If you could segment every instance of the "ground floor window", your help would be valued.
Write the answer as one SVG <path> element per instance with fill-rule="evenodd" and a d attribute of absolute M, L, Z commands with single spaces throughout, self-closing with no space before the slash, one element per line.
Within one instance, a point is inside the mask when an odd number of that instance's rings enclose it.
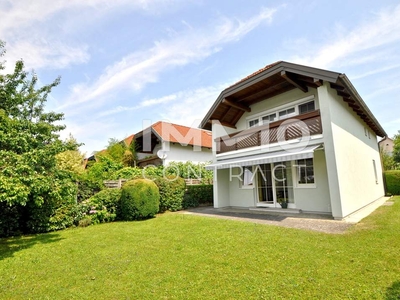
<path fill-rule="evenodd" d="M 297 160 L 297 163 L 295 167 L 297 168 L 297 173 L 296 171 L 297 177 L 297 183 L 300 185 L 314 185 L 315 183 L 314 170 L 313 160 L 314 159 L 310 158 L 309 159 L 305 159 Z"/>

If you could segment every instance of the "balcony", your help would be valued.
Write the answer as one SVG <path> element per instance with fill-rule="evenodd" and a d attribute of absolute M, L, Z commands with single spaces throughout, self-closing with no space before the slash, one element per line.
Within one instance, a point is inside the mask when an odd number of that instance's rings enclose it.
<path fill-rule="evenodd" d="M 311 112 L 300 115 L 287 119 L 274 122 L 261 126 L 255 127 L 215 139 L 217 150 L 217 154 L 243 149 L 264 145 L 287 141 L 300 138 L 307 135 L 311 136 L 313 135 L 322 134 L 322 128 L 320 110 L 316 110 Z"/>

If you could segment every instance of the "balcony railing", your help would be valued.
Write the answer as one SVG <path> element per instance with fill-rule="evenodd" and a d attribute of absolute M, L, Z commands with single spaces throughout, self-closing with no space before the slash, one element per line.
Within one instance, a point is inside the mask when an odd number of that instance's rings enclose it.
<path fill-rule="evenodd" d="M 316 110 L 311 112 L 296 116 L 292 118 L 281 120 L 261 126 L 255 127 L 242 131 L 231 134 L 227 136 L 220 137 L 216 139 L 217 153 L 223 153 L 253 147 L 281 142 L 313 135 L 322 134 L 322 129 L 320 111 Z"/>

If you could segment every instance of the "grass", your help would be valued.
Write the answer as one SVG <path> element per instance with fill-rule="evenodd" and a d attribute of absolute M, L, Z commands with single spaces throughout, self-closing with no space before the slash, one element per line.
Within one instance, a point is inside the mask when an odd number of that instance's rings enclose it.
<path fill-rule="evenodd" d="M 396 197 L 394 206 L 384 206 L 343 235 L 334 235 L 287 228 L 179 214 L 168 213 L 147 221 L 114 223 L 71 229 L 53 233 L 0 240 L 0 299 L 289 299 L 400 299 L 400 197 Z"/>

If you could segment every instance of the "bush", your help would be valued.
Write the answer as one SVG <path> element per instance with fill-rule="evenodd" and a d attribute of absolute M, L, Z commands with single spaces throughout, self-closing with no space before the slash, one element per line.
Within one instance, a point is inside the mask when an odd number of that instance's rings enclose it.
<path fill-rule="evenodd" d="M 77 194 L 77 199 L 78 203 L 80 203 L 88 199 L 97 193 L 101 191 L 104 187 L 102 183 L 98 181 L 94 181 L 88 178 L 88 177 L 84 175 L 79 177 L 77 184 L 78 189 Z"/>
<path fill-rule="evenodd" d="M 195 199 L 199 204 L 202 204 L 213 203 L 213 185 L 190 185 L 192 186 L 187 186 L 187 194 L 189 194 L 191 198 Z"/>
<path fill-rule="evenodd" d="M 107 189 L 101 191 L 82 203 L 86 208 L 86 212 L 91 219 L 93 224 L 108 222 L 113 222 L 116 218 L 118 209 L 119 209 L 121 194 L 121 190 L 117 188 L 113 188 Z"/>
<path fill-rule="evenodd" d="M 119 213 L 122 220 L 138 220 L 147 218 L 155 216 L 159 209 L 160 194 L 157 185 L 153 181 L 146 179 L 136 179 L 125 183 L 122 188 L 120 207 Z"/>
<path fill-rule="evenodd" d="M 388 170 L 390 171 L 385 171 L 384 174 L 386 181 L 387 193 L 389 194 L 396 195 L 400 195 L 400 170 Z"/>
<path fill-rule="evenodd" d="M 187 191 L 186 192 L 184 196 L 182 204 L 182 208 L 185 209 L 193 207 L 198 207 L 199 205 L 199 201 L 191 194 Z"/>
<path fill-rule="evenodd" d="M 165 177 L 159 177 L 154 180 L 155 184 L 159 187 L 160 199 L 159 212 L 163 212 L 167 210 L 172 211 L 177 211 L 182 209 L 182 204 L 186 185 L 184 179 L 174 176 L 169 176 Z"/>
<path fill-rule="evenodd" d="M 65 205 L 55 210 L 54 214 L 50 217 L 49 222 L 49 231 L 65 229 L 74 225 L 78 225 L 80 220 L 84 217 L 85 213 L 84 209 L 81 205 L 77 204 L 68 204 L 70 205 Z"/>
<path fill-rule="evenodd" d="M 134 179 L 142 177 L 142 169 L 135 167 L 126 167 L 122 169 L 115 172 L 112 177 L 113 180 L 126 179 Z"/>

